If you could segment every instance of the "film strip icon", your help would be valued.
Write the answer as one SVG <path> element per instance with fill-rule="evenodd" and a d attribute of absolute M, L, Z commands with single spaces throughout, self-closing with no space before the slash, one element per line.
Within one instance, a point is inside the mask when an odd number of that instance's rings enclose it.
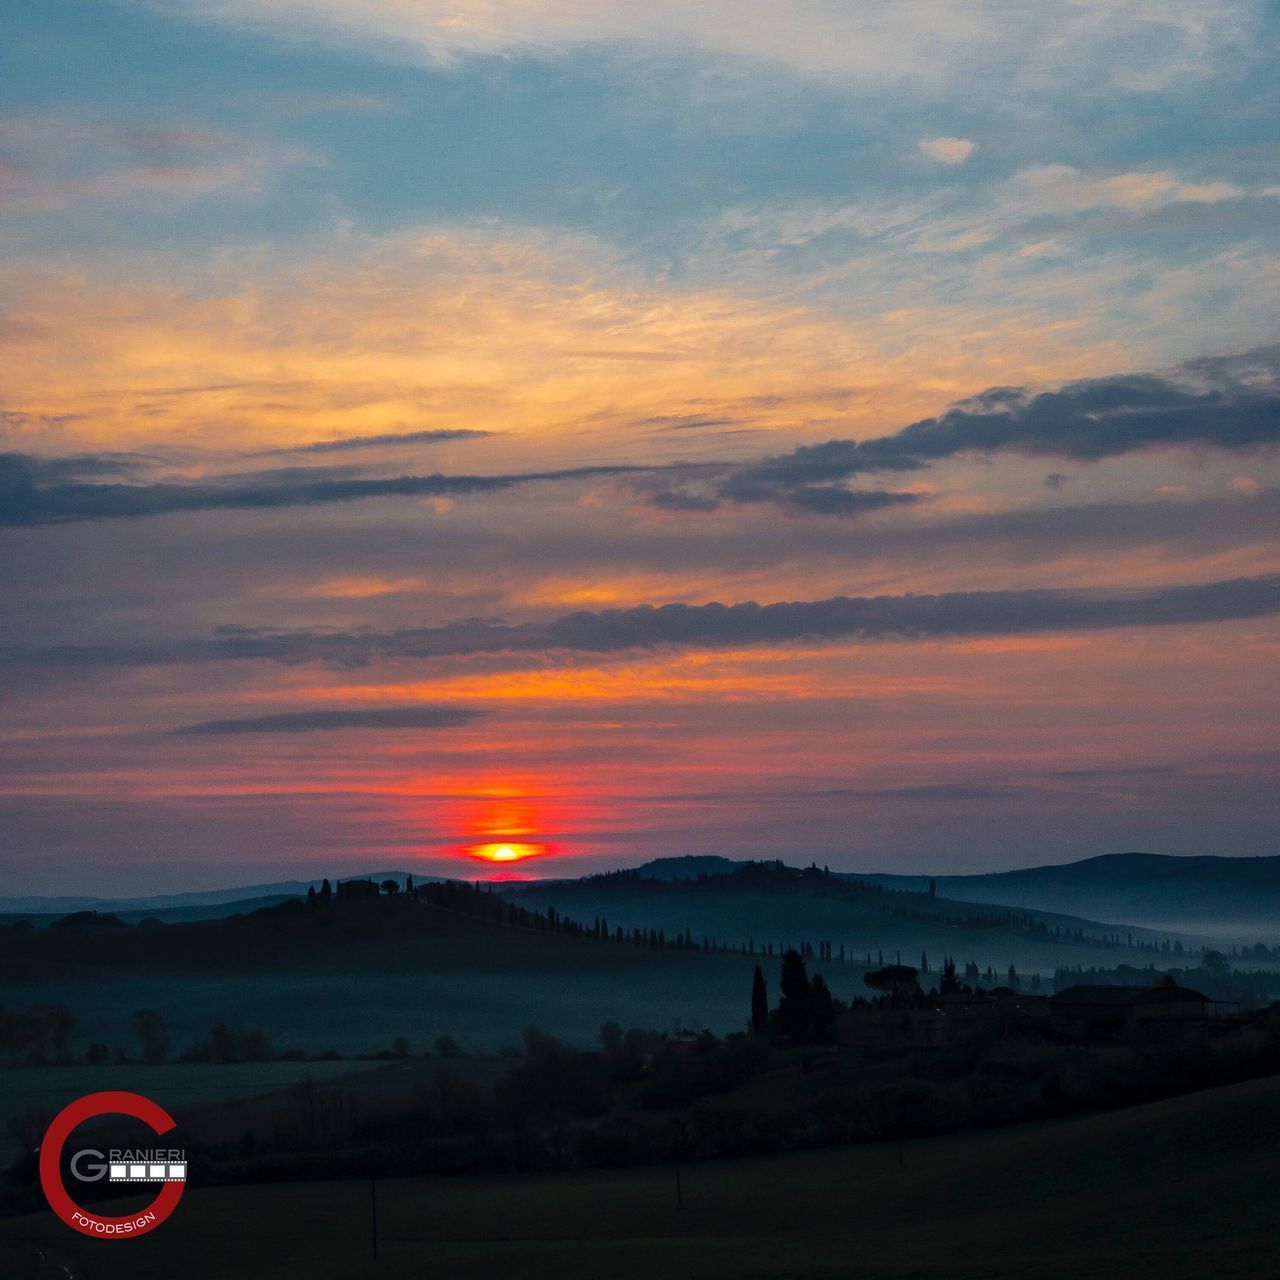
<path fill-rule="evenodd" d="M 109 1181 L 115 1183 L 126 1183 L 185 1182 L 187 1167 L 185 1163 L 114 1163 L 109 1166 Z"/>

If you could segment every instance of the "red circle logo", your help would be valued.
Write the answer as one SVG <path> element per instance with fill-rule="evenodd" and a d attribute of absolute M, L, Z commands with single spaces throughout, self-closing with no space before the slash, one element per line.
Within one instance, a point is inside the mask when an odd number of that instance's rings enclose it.
<path fill-rule="evenodd" d="M 39 1174 L 42 1187 L 52 1209 L 65 1224 L 82 1234 L 99 1239 L 128 1239 L 144 1234 L 161 1225 L 173 1212 L 181 1198 L 185 1185 L 182 1181 L 166 1181 L 150 1206 L 133 1214 L 121 1217 L 108 1217 L 85 1210 L 68 1194 L 61 1173 L 61 1156 L 69 1136 L 79 1125 L 103 1115 L 122 1115 L 141 1120 L 159 1136 L 173 1129 L 176 1123 L 160 1106 L 137 1094 L 121 1091 L 108 1091 L 88 1095 L 70 1104 L 51 1122 L 39 1152 Z"/>

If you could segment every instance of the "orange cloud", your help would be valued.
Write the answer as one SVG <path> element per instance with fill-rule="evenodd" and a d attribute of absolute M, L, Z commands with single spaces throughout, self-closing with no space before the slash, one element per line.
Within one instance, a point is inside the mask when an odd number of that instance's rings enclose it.
<path fill-rule="evenodd" d="M 976 325 L 919 311 L 858 321 L 817 305 L 729 290 L 678 288 L 640 277 L 594 240 L 538 233 L 453 230 L 334 242 L 295 262 L 253 250 L 230 251 L 161 279 L 19 263 L 0 272 L 0 295 L 7 300 L 0 336 L 7 409 L 63 421 L 27 429 L 32 444 L 137 449 L 182 445 L 258 448 L 394 430 L 462 426 L 510 432 L 501 452 L 504 465 L 552 464 L 558 457 L 610 461 L 637 456 L 724 456 L 713 432 L 663 431 L 653 423 L 712 415 L 783 433 L 783 441 L 874 431 L 936 409 L 943 400 L 991 382 L 1068 376 L 1108 357 L 1063 348 L 1060 334 L 1004 333 L 987 315 Z M 924 368 L 915 340 L 926 329 L 934 335 Z"/>

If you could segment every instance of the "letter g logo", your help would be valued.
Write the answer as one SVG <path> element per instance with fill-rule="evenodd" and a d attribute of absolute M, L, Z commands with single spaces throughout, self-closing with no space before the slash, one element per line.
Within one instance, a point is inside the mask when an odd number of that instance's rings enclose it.
<path fill-rule="evenodd" d="M 83 1149 L 75 1154 L 69 1162 L 71 1173 L 79 1180 L 85 1182 L 92 1182 L 101 1180 L 108 1173 L 108 1166 L 102 1162 L 104 1153 L 91 1149 Z M 87 1157 L 96 1157 L 98 1163 L 87 1162 Z"/>

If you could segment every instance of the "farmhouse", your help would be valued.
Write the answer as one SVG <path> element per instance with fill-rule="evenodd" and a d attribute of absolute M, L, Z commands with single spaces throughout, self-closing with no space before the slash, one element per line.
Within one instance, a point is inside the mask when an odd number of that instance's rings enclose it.
<path fill-rule="evenodd" d="M 843 1044 L 886 1043 L 944 1044 L 963 1040 L 980 1033 L 1002 1030 L 1026 1034 L 1042 1034 L 1048 1023 L 1048 1008 L 1045 999 L 1007 988 L 924 995 L 917 989 L 911 998 L 899 990 L 875 1001 L 856 1001 L 837 1016 L 836 1041 Z"/>
<path fill-rule="evenodd" d="M 1181 986 L 1166 974 L 1150 987 L 1081 985 L 1064 988 L 1049 999 L 1051 1025 L 1055 1034 L 1072 1039 L 1120 1039 L 1148 1033 L 1158 1027 L 1176 1027 L 1190 1031 L 1205 1031 L 1210 1019 L 1210 1001 L 1205 995 Z"/>
<path fill-rule="evenodd" d="M 376 898 L 379 894 L 379 887 L 371 879 L 353 879 L 346 881 L 340 881 L 337 885 L 337 897 L 339 901 L 351 901 L 369 898 Z"/>

